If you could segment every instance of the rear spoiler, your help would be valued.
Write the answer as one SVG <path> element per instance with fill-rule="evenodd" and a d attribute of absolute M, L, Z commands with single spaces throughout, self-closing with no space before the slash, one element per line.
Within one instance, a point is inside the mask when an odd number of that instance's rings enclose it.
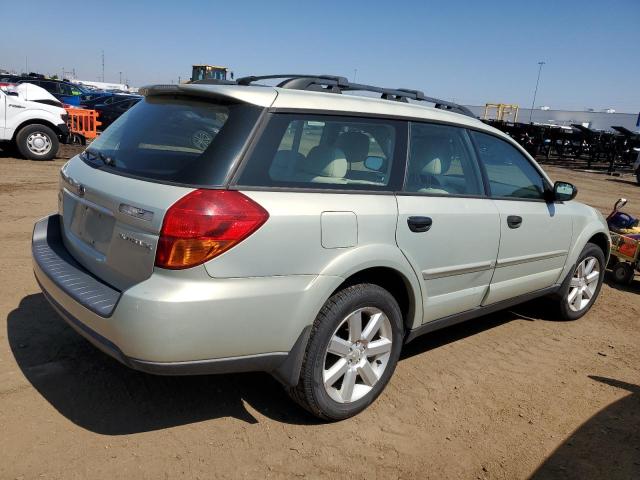
<path fill-rule="evenodd" d="M 277 95 L 276 89 L 269 87 L 249 87 L 234 85 L 206 84 L 174 84 L 164 85 L 160 84 L 141 87 L 138 94 L 145 96 L 182 95 L 203 98 L 222 99 L 251 104 L 266 108 L 271 106 Z"/>

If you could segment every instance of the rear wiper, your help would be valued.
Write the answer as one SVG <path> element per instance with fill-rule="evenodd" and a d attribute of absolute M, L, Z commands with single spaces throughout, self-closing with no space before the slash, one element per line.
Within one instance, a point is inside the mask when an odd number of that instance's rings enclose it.
<path fill-rule="evenodd" d="M 89 149 L 87 149 L 81 154 L 83 155 L 89 160 L 91 160 L 90 156 L 91 156 L 95 159 L 97 156 L 97 152 L 94 151 Z"/>
<path fill-rule="evenodd" d="M 89 149 L 88 149 L 83 153 L 93 155 L 94 158 L 98 158 L 107 166 L 115 166 L 115 159 L 100 152 Z"/>

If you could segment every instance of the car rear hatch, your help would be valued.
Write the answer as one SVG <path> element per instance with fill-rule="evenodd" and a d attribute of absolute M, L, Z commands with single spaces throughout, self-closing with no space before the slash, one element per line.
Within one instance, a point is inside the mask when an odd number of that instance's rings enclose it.
<path fill-rule="evenodd" d="M 274 89 L 264 89 L 249 103 L 238 97 L 247 94 L 238 88 L 256 90 L 250 87 L 187 86 L 153 87 L 145 90 L 147 97 L 117 120 L 81 154 L 66 164 L 61 171 L 59 206 L 63 243 L 73 257 L 96 277 L 119 290 L 123 290 L 148 278 L 153 271 L 157 244 L 166 211 L 177 201 L 197 188 L 222 189 L 254 131 L 261 112 L 276 96 Z"/>

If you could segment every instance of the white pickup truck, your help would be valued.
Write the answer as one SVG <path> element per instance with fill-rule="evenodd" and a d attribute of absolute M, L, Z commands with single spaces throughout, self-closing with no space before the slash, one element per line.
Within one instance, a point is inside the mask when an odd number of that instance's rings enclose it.
<path fill-rule="evenodd" d="M 19 85 L 7 84 L 0 84 L 0 148 L 5 149 L 15 147 L 23 157 L 33 160 L 51 160 L 56 156 L 60 143 L 65 143 L 69 135 L 69 130 L 67 126 L 67 113 L 60 102 L 48 92 L 42 88 L 31 84 L 24 83 Z"/>

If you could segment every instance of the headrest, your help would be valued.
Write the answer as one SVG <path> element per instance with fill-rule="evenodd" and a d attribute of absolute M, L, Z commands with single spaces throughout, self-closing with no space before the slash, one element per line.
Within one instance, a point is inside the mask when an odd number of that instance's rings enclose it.
<path fill-rule="evenodd" d="M 425 174 L 436 175 L 440 175 L 442 172 L 442 162 L 440 158 L 436 157 L 427 162 L 421 170 L 421 173 Z"/>
<path fill-rule="evenodd" d="M 439 175 L 448 171 L 451 160 L 451 156 L 448 143 L 447 141 L 436 137 L 424 137 L 416 140 L 413 145 L 411 154 L 412 162 L 415 167 L 414 171 L 418 174 L 424 174 Z"/>
<path fill-rule="evenodd" d="M 308 173 L 315 175 L 324 177 L 341 178 L 345 178 L 348 168 L 348 164 L 344 152 L 339 148 L 323 145 L 319 145 L 312 148 L 308 155 L 304 164 L 304 170 Z"/>
<path fill-rule="evenodd" d="M 359 132 L 344 132 L 339 135 L 336 141 L 336 146 L 344 151 L 347 159 L 350 163 L 358 162 L 362 162 L 367 158 L 369 150 L 369 145 L 370 143 L 369 138 L 366 134 Z"/>

